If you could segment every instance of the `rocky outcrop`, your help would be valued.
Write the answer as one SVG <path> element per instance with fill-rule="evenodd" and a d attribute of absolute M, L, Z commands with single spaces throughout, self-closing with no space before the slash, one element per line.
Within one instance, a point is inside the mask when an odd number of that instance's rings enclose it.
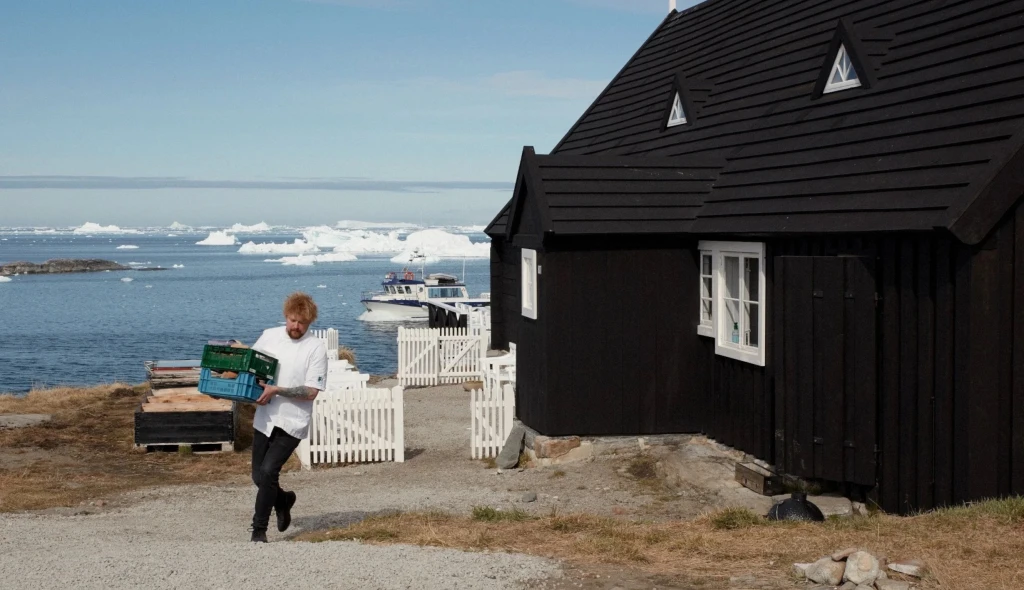
<path fill-rule="evenodd" d="M 28 262 L 16 262 L 0 265 L 0 276 L 20 274 L 46 274 L 92 272 L 112 270 L 164 270 L 160 268 L 134 268 L 111 261 L 98 259 L 53 259 L 39 264 Z"/>

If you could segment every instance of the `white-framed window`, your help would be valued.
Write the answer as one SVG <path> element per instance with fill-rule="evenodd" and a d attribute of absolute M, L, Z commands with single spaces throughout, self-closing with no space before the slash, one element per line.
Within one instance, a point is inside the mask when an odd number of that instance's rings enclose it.
<path fill-rule="evenodd" d="M 674 97 L 672 109 L 667 124 L 668 127 L 685 124 L 687 123 L 687 117 L 679 93 L 677 92 Z"/>
<path fill-rule="evenodd" d="M 764 244 L 755 242 L 722 242 L 702 241 L 699 245 L 701 256 L 701 323 L 698 330 L 700 334 L 714 337 L 716 354 L 742 361 L 764 366 L 766 345 L 765 332 L 765 265 Z M 706 288 L 705 262 L 710 258 L 710 288 Z M 705 291 L 712 305 L 705 316 Z M 705 317 L 711 327 L 710 334 L 705 323 Z"/>
<path fill-rule="evenodd" d="M 538 272 L 536 251 L 523 248 L 521 256 L 522 316 L 532 319 L 537 319 L 537 280 Z"/>
<path fill-rule="evenodd" d="M 713 310 L 713 296 L 714 292 L 713 273 L 713 252 L 701 250 L 700 253 L 700 321 L 698 328 L 698 334 L 705 336 L 714 337 Z"/>
<path fill-rule="evenodd" d="M 861 86 L 861 82 L 847 51 L 845 50 L 845 46 L 841 45 L 837 54 L 836 60 L 830 73 L 829 80 L 823 91 L 824 94 Z"/>

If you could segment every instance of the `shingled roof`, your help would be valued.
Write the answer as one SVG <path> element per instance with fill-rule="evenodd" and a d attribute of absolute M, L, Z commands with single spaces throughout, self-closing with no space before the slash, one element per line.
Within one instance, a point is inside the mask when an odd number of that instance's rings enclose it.
<path fill-rule="evenodd" d="M 686 11 L 669 15 L 549 155 L 523 158 L 541 172 L 526 173 L 532 195 L 549 195 L 538 205 L 549 213 L 545 230 L 554 233 L 634 233 L 642 220 L 650 232 L 773 233 L 908 231 L 946 228 L 967 244 L 981 241 L 1024 191 L 1024 4 L 1018 0 L 820 0 L 710 0 Z M 826 95 L 821 92 L 840 44 L 853 55 L 863 86 Z M 687 125 L 665 127 L 675 92 L 682 93 L 687 111 Z M 701 188 L 673 193 L 665 180 L 689 175 Z"/>

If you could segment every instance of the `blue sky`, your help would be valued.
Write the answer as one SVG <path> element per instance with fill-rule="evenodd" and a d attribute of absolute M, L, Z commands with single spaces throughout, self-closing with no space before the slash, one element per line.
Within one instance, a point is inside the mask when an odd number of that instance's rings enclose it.
<path fill-rule="evenodd" d="M 140 225 L 246 223 L 329 224 L 341 219 L 435 223 L 486 223 L 509 198 L 523 144 L 547 153 L 667 14 L 668 0 L 448 0 L 208 0 L 204 2 L 113 0 L 0 0 L 0 226 L 105 224 Z"/>

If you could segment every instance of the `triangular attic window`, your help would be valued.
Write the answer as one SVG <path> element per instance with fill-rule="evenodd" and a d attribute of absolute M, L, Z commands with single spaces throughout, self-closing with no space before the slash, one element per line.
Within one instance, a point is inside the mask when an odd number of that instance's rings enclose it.
<path fill-rule="evenodd" d="M 831 71 L 828 82 L 823 91 L 824 94 L 861 86 L 861 82 L 848 53 L 847 52 L 844 45 L 840 45 L 835 62 Z"/>
<path fill-rule="evenodd" d="M 675 95 L 672 108 L 667 125 L 669 127 L 685 124 L 687 123 L 687 119 L 681 98 L 678 92 Z"/>

